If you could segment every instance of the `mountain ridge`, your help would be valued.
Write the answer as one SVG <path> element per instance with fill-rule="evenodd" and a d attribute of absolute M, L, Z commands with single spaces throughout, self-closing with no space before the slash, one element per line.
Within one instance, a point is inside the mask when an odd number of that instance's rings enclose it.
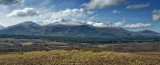
<path fill-rule="evenodd" d="M 146 31 L 136 32 L 129 31 L 122 28 L 110 27 L 96 27 L 89 25 L 65 25 L 61 24 L 57 25 L 44 25 L 42 26 L 38 24 L 31 21 L 25 21 L 27 22 L 19 23 L 19 24 L 8 27 L 1 30 L 0 29 L 0 34 L 22 34 L 31 35 L 48 36 L 54 36 L 71 37 L 152 37 L 159 36 L 159 34 L 155 32 L 147 30 Z M 146 33 L 147 32 L 149 33 Z"/>

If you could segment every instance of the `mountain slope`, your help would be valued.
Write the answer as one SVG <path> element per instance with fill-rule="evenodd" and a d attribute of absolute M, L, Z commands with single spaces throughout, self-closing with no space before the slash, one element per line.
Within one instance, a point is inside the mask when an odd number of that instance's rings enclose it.
<path fill-rule="evenodd" d="M 41 28 L 41 26 L 33 22 L 29 21 L 15 25 L 5 28 L 0 31 L 1 34 L 35 34 L 33 33 L 37 32 L 37 30 Z"/>
<path fill-rule="evenodd" d="M 126 32 L 125 30 L 122 30 L 114 28 L 99 28 L 91 26 L 85 25 L 49 25 L 41 26 L 35 23 L 31 22 L 23 22 L 25 23 L 16 24 L 18 25 L 11 26 L 2 30 L 0 30 L 0 34 L 20 34 L 33 35 L 48 36 L 61 36 L 65 37 L 63 36 L 72 37 L 111 37 L 118 36 L 116 35 L 123 36 L 127 36 L 125 35 L 120 34 L 120 35 L 119 34 L 118 32 L 118 34 L 116 33 L 117 31 Z M 116 31 L 116 32 L 112 33 L 112 31 Z"/>
<path fill-rule="evenodd" d="M 156 34 L 158 33 L 150 30 L 142 30 L 144 31 L 139 31 L 139 33 L 147 33 Z"/>
<path fill-rule="evenodd" d="M 150 37 L 155 36 L 159 36 L 158 33 L 150 30 L 145 30 L 137 32 L 140 36 L 141 35 Z"/>
<path fill-rule="evenodd" d="M 111 27 L 97 27 L 89 25 L 71 25 L 55 24 L 51 24 L 43 26 L 41 26 L 33 22 L 29 21 L 22 23 L 12 26 L 5 28 L 1 30 L 0 29 L 0 34 L 20 34 L 31 35 L 48 36 L 53 36 L 70 37 L 150 37 L 159 36 L 158 33 L 152 31 L 146 30 L 138 32 L 134 32 L 125 30 L 121 28 Z M 64 19 L 63 22 L 65 22 Z"/>
<path fill-rule="evenodd" d="M 55 25 L 51 26 L 43 26 L 41 30 L 39 31 L 44 33 L 38 34 L 40 35 L 44 35 L 49 36 L 47 35 L 52 36 L 62 36 L 77 37 L 94 37 L 105 36 L 101 34 L 103 33 L 98 31 L 98 30 L 91 26 L 83 25 L 70 26 L 64 25 Z M 112 36 L 112 35 L 108 33 L 104 33 L 107 34 L 105 35 Z"/>

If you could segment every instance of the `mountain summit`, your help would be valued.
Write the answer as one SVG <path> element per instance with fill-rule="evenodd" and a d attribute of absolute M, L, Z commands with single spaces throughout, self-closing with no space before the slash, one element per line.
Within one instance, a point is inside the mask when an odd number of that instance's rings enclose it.
<path fill-rule="evenodd" d="M 35 26 L 40 27 L 40 25 L 34 22 L 30 21 L 25 21 L 25 22 L 17 24 L 18 25 L 31 26 Z"/>
<path fill-rule="evenodd" d="M 31 35 L 35 33 L 37 30 L 41 28 L 41 26 L 40 25 L 35 23 L 31 21 L 25 21 L 27 22 L 20 23 L 16 25 L 10 26 L 1 30 L 0 31 L 1 34 L 27 34 Z"/>

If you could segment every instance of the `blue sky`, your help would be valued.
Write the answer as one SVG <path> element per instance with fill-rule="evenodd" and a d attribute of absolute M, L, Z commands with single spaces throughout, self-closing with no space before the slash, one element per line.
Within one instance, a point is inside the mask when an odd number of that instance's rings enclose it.
<path fill-rule="evenodd" d="M 158 0 L 0 0 L 0 15 L 1 21 L 0 19 L 0 24 L 4 26 L 9 26 L 13 25 L 26 21 L 33 21 L 39 23 L 46 22 L 48 23 L 57 21 L 57 19 L 62 18 L 69 18 L 74 19 L 80 21 L 86 21 L 87 24 L 89 20 L 90 21 L 96 21 L 96 23 L 91 23 L 91 25 L 96 26 L 108 26 L 102 23 L 107 23 L 108 25 L 108 22 L 114 23 L 113 26 L 117 27 L 121 27 L 126 29 L 128 30 L 137 31 L 146 29 L 151 30 L 158 32 L 160 32 L 160 25 L 159 27 L 160 21 L 160 1 Z M 103 22 L 101 23 L 100 23 L 98 22 Z"/>

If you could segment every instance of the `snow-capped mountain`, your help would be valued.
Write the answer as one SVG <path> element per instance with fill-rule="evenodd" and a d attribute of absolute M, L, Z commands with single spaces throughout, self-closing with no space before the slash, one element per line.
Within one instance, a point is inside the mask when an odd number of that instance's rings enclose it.
<path fill-rule="evenodd" d="M 84 23 L 80 21 L 74 19 L 62 18 L 57 18 L 59 19 L 55 19 L 50 21 L 45 21 L 41 23 L 45 23 L 42 25 L 84 25 Z"/>
<path fill-rule="evenodd" d="M 96 27 L 109 27 L 117 25 L 114 23 L 109 23 L 111 22 L 106 23 L 93 21 L 81 21 L 73 19 L 61 18 L 57 19 L 56 19 L 52 21 L 44 22 L 42 23 L 45 23 L 47 25 L 88 25 Z"/>

